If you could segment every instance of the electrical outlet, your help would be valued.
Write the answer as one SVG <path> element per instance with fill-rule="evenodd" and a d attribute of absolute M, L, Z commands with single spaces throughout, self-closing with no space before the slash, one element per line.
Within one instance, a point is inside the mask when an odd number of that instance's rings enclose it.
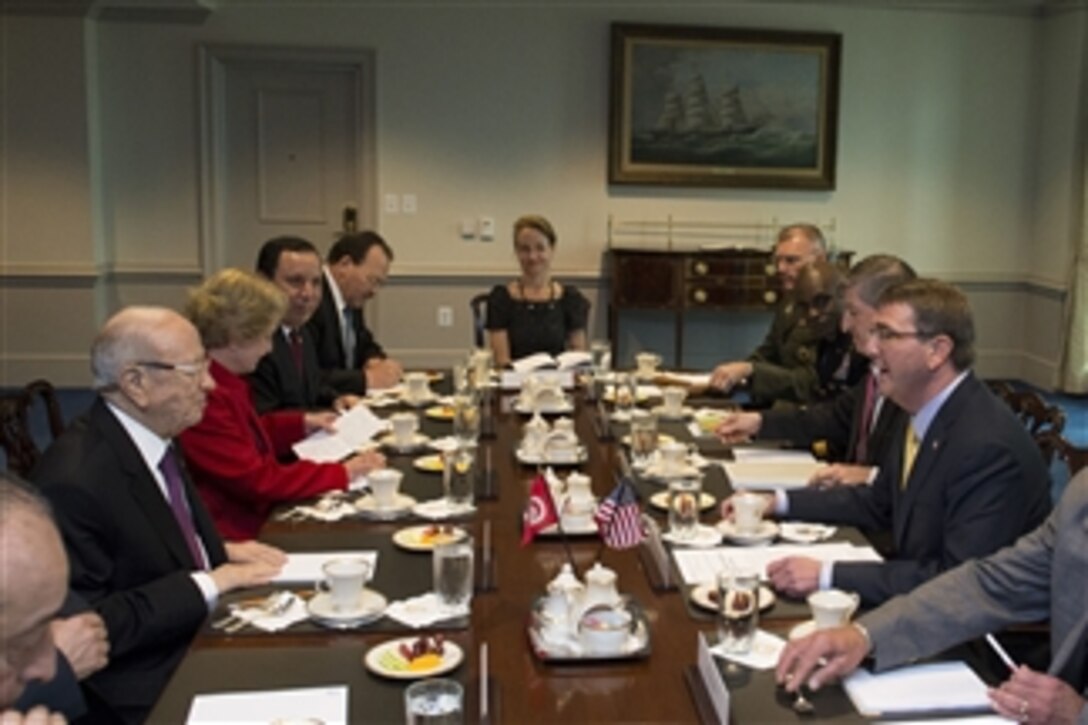
<path fill-rule="evenodd" d="M 481 216 L 478 221 L 479 234 L 481 241 L 493 241 L 495 236 L 495 221 L 493 217 L 489 217 Z"/>
<path fill-rule="evenodd" d="M 437 325 L 440 327 L 452 327 L 453 323 L 453 309 L 449 306 L 439 306 L 437 309 Z"/>
<path fill-rule="evenodd" d="M 416 214 L 418 207 L 417 196 L 413 193 L 407 193 L 402 196 L 401 203 L 401 209 L 404 214 L 408 215 L 412 215 Z"/>
<path fill-rule="evenodd" d="M 398 195 L 390 193 L 385 195 L 384 202 L 384 211 L 388 214 L 398 214 L 400 210 L 400 200 Z"/>

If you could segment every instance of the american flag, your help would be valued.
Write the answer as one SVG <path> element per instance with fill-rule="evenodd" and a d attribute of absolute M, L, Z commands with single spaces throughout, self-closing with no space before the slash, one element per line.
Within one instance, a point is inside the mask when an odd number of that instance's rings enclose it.
<path fill-rule="evenodd" d="M 641 512 L 638 497 L 630 480 L 625 477 L 620 479 L 615 488 L 598 507 L 594 517 L 603 542 L 609 547 L 615 549 L 627 549 L 638 545 L 645 537 L 641 521 Z"/>

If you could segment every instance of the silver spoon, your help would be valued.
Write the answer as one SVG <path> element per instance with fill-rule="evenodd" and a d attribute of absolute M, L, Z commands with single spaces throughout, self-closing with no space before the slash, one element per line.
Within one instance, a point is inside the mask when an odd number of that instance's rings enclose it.
<path fill-rule="evenodd" d="M 792 705 L 794 711 L 800 714 L 809 714 L 814 712 L 815 708 L 813 704 L 803 695 L 803 687 L 799 687 L 796 693 L 796 698 Z"/>

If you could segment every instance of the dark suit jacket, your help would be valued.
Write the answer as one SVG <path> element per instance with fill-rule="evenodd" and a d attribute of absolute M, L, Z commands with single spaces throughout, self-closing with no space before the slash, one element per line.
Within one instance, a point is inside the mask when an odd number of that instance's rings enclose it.
<path fill-rule="evenodd" d="M 1053 513 L 1042 526 L 992 556 L 967 563 L 924 585 L 907 597 L 899 597 L 862 618 L 872 637 L 877 668 L 884 669 L 945 650 L 953 645 L 1018 622 L 1034 622 L 1049 618 L 1052 659 L 1048 673 L 1061 678 L 1083 695 L 1088 695 L 1088 673 L 1085 668 L 1088 645 L 1088 609 L 1084 608 L 1088 577 L 1088 470 L 1071 481 Z M 1088 712 L 1081 712 L 1080 723 L 1088 720 Z"/>
<path fill-rule="evenodd" d="M 273 350 L 260 360 L 256 369 L 248 377 L 255 407 L 260 414 L 285 409 L 307 410 L 329 407 L 337 396 L 337 392 L 322 381 L 314 340 L 307 327 L 300 329 L 303 342 L 303 374 L 300 375 L 295 365 L 290 346 L 280 327 L 273 334 Z"/>
<path fill-rule="evenodd" d="M 351 315 L 356 344 L 345 366 L 344 346 L 340 328 L 341 312 L 336 309 L 334 297 L 328 288 L 328 277 L 324 276 L 324 289 L 319 307 L 306 326 L 314 340 L 317 357 L 323 383 L 342 394 L 364 395 L 366 391 L 366 380 L 362 369 L 368 359 L 385 357 L 384 351 L 367 328 L 360 309 L 352 308 Z"/>
<path fill-rule="evenodd" d="M 787 440 L 798 447 L 809 448 L 815 441 L 826 440 L 834 460 L 865 465 L 880 465 L 888 456 L 893 440 L 893 431 L 902 432 L 906 413 L 890 399 L 885 399 L 870 433 L 865 460 L 857 460 L 856 446 L 863 415 L 866 378 L 862 379 L 851 388 L 830 401 L 796 409 L 773 409 L 763 412 L 759 438 L 775 440 Z"/>
<path fill-rule="evenodd" d="M 207 604 L 189 575 L 196 565 L 165 497 L 124 428 L 101 399 L 50 446 L 30 476 L 52 504 L 70 557 L 70 588 L 86 599 L 105 622 L 110 642 L 110 664 L 83 683 L 127 722 L 142 721 L 170 677 L 207 613 Z M 223 544 L 192 484 L 186 479 L 186 491 L 198 533 L 213 567 L 227 560 Z"/>
<path fill-rule="evenodd" d="M 939 573 L 972 558 L 986 556 L 1042 523 L 1050 508 L 1048 473 L 1036 445 L 1006 404 L 995 398 L 973 374 L 969 374 L 948 398 L 932 422 L 920 446 L 905 492 L 899 485 L 907 416 L 893 433 L 890 455 L 873 485 L 792 491 L 788 494 L 790 518 L 846 524 L 869 529 L 891 529 L 896 556 L 882 563 L 841 562 L 834 565 L 833 586 L 858 592 L 866 605 L 878 604 L 896 594 L 907 592 Z"/>

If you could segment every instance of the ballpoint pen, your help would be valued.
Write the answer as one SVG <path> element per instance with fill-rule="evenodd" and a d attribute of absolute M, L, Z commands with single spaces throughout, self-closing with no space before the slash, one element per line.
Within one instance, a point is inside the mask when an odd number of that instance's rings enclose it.
<path fill-rule="evenodd" d="M 1014 661 L 991 633 L 985 635 L 986 641 L 1004 663 L 1010 670 L 1015 671 L 1018 667 Z"/>

